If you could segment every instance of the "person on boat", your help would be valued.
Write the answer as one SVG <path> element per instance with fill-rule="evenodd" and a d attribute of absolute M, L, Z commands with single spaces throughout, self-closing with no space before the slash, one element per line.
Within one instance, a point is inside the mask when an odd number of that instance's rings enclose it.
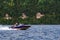
<path fill-rule="evenodd" d="M 12 26 L 15 27 L 16 27 L 20 24 L 16 23 Z"/>
<path fill-rule="evenodd" d="M 24 26 L 24 24 L 16 22 L 13 26 L 14 27 Z"/>

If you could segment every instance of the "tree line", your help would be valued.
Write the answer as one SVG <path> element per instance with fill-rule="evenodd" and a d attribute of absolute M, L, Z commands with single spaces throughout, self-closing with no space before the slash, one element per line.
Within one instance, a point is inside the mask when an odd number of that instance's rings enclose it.
<path fill-rule="evenodd" d="M 60 5 L 60 0 L 0 0 L 0 24 L 14 24 L 14 22 L 18 22 L 26 24 L 60 24 L 60 17 L 59 19 L 60 15 L 59 12 L 60 14 L 60 7 L 59 3 Z M 35 16 L 37 12 L 39 12 L 45 15 L 45 16 L 39 19 L 36 19 Z M 8 19 L 10 20 L 3 19 L 3 18 L 6 13 L 7 13 L 12 17 L 14 18 L 12 19 Z M 23 14 L 21 13 L 25 13 L 28 17 L 29 15 L 29 18 L 22 20 L 24 19 L 18 18 Z"/>

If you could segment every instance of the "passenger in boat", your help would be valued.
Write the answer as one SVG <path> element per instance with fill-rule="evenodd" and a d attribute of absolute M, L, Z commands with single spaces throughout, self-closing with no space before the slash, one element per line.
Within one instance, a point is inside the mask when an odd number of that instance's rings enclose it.
<path fill-rule="evenodd" d="M 20 23 L 15 23 L 13 26 L 13 27 L 24 26 L 24 24 Z"/>
<path fill-rule="evenodd" d="M 19 25 L 19 23 L 16 23 L 12 26 L 15 27 Z"/>

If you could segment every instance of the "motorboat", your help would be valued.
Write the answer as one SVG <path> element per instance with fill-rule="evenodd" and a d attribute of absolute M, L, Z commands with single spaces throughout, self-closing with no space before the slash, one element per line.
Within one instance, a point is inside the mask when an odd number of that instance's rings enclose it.
<path fill-rule="evenodd" d="M 19 25 L 15 27 L 13 26 L 9 28 L 20 30 L 25 30 L 29 28 L 30 27 L 32 26 L 26 25 Z"/>
<path fill-rule="evenodd" d="M 11 25 L 10 27 L 6 26 L 7 27 L 0 27 L 0 30 L 25 30 L 29 28 L 30 27 L 32 26 L 26 25 L 19 25 L 15 27 Z"/>

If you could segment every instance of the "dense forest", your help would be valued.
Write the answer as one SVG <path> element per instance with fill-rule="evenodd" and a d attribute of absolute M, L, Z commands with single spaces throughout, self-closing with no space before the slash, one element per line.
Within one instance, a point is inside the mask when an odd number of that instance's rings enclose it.
<path fill-rule="evenodd" d="M 60 17 L 59 19 L 60 15 L 60 0 L 0 0 L 0 24 L 14 24 L 16 22 L 27 24 L 60 24 Z M 43 18 L 37 19 L 36 20 L 35 16 L 37 12 L 41 12 L 39 13 L 46 15 L 42 17 Z M 6 13 L 10 15 L 12 18 L 13 19 L 8 19 L 8 20 L 3 18 Z M 19 18 L 22 14 L 23 13 L 24 13 L 29 17 L 25 19 Z"/>

